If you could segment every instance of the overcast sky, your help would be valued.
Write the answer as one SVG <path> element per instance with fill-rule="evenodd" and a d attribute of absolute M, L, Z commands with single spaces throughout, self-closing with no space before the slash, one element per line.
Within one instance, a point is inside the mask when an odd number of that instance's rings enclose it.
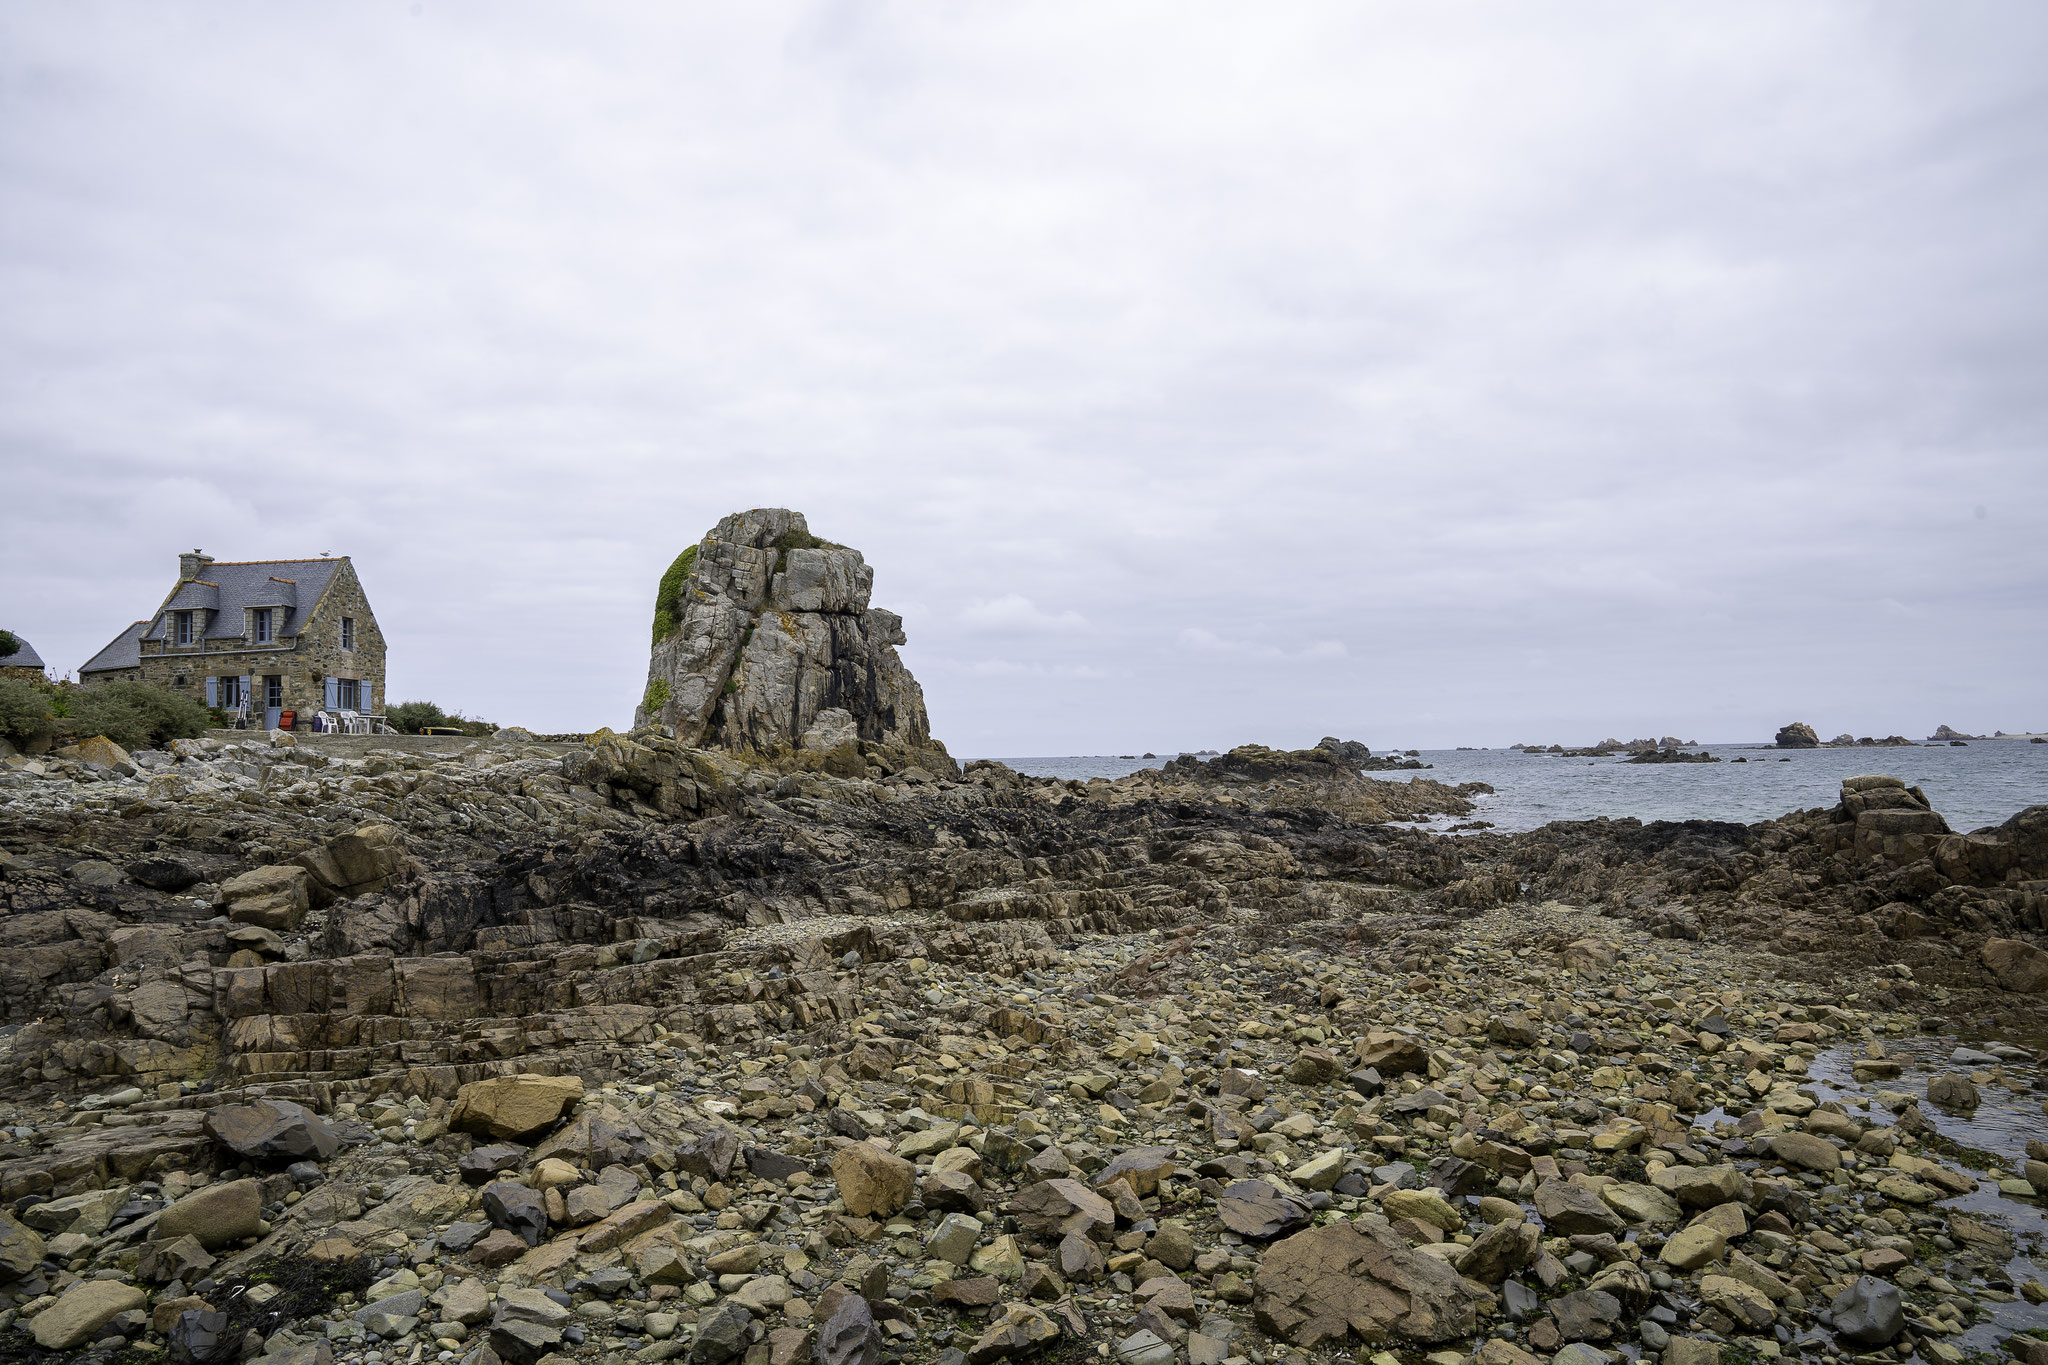
<path fill-rule="evenodd" d="M 69 1 L 0 7 L 0 619 L 67 671 L 160 601 L 188 547 L 231 559 L 352 554 L 390 644 L 390 693 L 545 731 L 624 725 L 644 684 L 654 584 L 671 558 L 730 510 L 786 504 L 876 565 L 876 601 L 902 613 L 937 735 L 963 757 L 1308 743 L 1331 733 L 1385 747 L 1634 737 L 1763 738 L 1792 718 L 1830 734 L 2048 728 L 2048 12 L 2029 4 L 1421 4 L 641 5 L 409 2 L 102 5 Z"/>

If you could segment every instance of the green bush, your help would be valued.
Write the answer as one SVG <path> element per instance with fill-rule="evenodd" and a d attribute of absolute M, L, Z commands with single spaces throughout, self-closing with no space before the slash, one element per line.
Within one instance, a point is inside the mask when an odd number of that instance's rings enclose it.
<path fill-rule="evenodd" d="M 408 701 L 389 708 L 385 719 L 393 729 L 406 734 L 418 734 L 429 728 L 451 726 L 450 718 L 435 704 L 427 701 Z"/>
<path fill-rule="evenodd" d="M 0 628 L 0 659 L 4 659 L 18 653 L 21 648 L 20 638 L 9 631 Z"/>
<path fill-rule="evenodd" d="M 657 717 L 662 707 L 671 699 L 672 693 L 670 685 L 666 679 L 658 679 L 649 683 L 643 699 L 643 710 L 650 717 Z"/>
<path fill-rule="evenodd" d="M 18 746 L 24 746 L 37 737 L 49 731 L 54 712 L 49 695 L 44 691 L 18 679 L 0 679 L 0 735 Z"/>
<path fill-rule="evenodd" d="M 698 552 L 698 546 L 692 545 L 684 550 L 672 563 L 660 580 L 652 632 L 652 643 L 656 645 L 676 632 L 680 623 L 677 610 L 683 585 L 693 568 Z"/>
<path fill-rule="evenodd" d="M 176 739 L 201 737 L 212 722 L 208 708 L 192 698 L 135 681 L 119 681 L 74 689 L 68 697 L 66 710 L 81 738 L 102 734 L 126 749 L 159 748 Z"/>

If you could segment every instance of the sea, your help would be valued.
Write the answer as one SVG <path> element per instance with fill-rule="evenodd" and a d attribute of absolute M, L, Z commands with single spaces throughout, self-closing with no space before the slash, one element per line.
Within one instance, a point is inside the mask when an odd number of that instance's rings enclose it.
<path fill-rule="evenodd" d="M 1952 829 L 1967 831 L 1995 825 L 2031 805 L 2048 804 L 2048 744 L 2003 739 L 1969 741 L 1965 747 L 1938 745 L 1781 750 L 1755 742 L 1691 746 L 1723 760 L 1717 763 L 1630 765 L 1623 756 L 1578 759 L 1507 749 L 1421 750 L 1415 757 L 1428 766 L 1422 773 L 1382 772 L 1368 774 L 1379 781 L 1424 776 L 1448 783 L 1485 782 L 1496 791 L 1478 797 L 1473 815 L 1433 821 L 1426 829 L 1481 819 L 1500 832 L 1522 832 L 1556 820 L 1635 817 L 1645 821 L 1699 819 L 1752 823 L 1799 810 L 1836 805 L 1843 778 L 1872 774 L 1891 775 L 1921 787 Z M 1121 777 L 1177 756 L 1166 753 L 1150 760 L 1100 756 L 1016 757 L 999 760 L 1023 774 L 1064 778 Z"/>

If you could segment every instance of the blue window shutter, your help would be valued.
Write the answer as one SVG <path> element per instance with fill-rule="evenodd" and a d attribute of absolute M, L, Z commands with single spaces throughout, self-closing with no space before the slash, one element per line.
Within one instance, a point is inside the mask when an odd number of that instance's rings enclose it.
<path fill-rule="evenodd" d="M 331 710 L 338 709 L 338 679 L 331 676 L 325 679 L 325 709 Z"/>
<path fill-rule="evenodd" d="M 206 704 L 210 707 L 217 707 L 219 703 L 218 677 L 208 676 L 205 680 L 205 688 Z"/>
<path fill-rule="evenodd" d="M 366 715 L 372 713 L 373 687 L 370 680 L 364 679 L 360 684 L 359 708 L 360 712 Z"/>

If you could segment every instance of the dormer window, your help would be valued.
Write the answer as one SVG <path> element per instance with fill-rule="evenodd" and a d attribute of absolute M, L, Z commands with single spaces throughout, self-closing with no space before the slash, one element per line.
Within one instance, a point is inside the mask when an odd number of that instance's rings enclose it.
<path fill-rule="evenodd" d="M 342 617 L 340 621 L 340 649 L 347 651 L 353 651 L 355 647 L 355 619 L 351 617 Z"/>
<path fill-rule="evenodd" d="M 269 608 L 255 610 L 253 614 L 254 625 L 253 634 L 253 642 L 260 644 L 272 642 L 272 614 Z"/>
<path fill-rule="evenodd" d="M 176 642 L 179 646 L 190 646 L 193 641 L 193 613 L 189 611 L 176 612 L 175 620 Z"/>

